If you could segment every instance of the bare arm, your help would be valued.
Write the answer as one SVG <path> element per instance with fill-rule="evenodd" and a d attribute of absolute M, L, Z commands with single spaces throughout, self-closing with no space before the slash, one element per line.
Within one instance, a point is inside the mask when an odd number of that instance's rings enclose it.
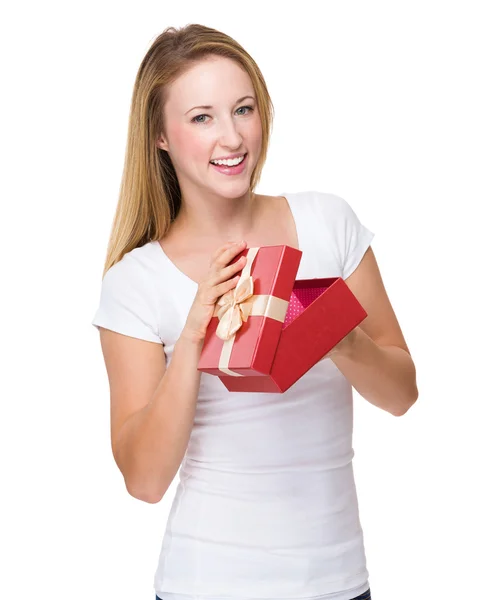
<path fill-rule="evenodd" d="M 328 355 L 362 397 L 374 405 L 396 416 L 403 416 L 418 399 L 418 391 L 415 366 L 384 285 L 373 250 L 370 246 L 355 271 L 344 281 L 367 312 L 367 317 L 342 340 L 332 350 Z"/>
<path fill-rule="evenodd" d="M 115 459 L 124 477 L 127 489 L 132 496 L 147 502 L 154 503 L 160 501 L 174 478 L 182 461 L 186 450 L 193 425 L 201 374 L 197 367 L 203 342 L 191 339 L 188 335 L 181 335 L 174 348 L 171 360 L 149 402 L 141 409 L 130 415 L 120 428 L 116 441 L 114 451 Z M 163 348 L 158 345 L 158 350 L 163 355 Z"/>
<path fill-rule="evenodd" d="M 162 344 L 121 334 L 100 327 L 102 348 L 110 385 L 112 450 L 115 460 L 124 477 L 128 492 L 136 498 L 152 503 L 160 501 L 174 478 L 185 454 L 194 421 L 201 374 L 197 367 L 204 342 L 207 327 L 214 313 L 214 305 L 217 299 L 234 288 L 239 278 L 236 274 L 243 268 L 246 260 L 244 256 L 228 265 L 245 247 L 244 243 L 227 243 L 214 253 L 207 276 L 200 284 L 183 330 L 175 345 L 170 362 L 165 370 L 165 358 Z"/>

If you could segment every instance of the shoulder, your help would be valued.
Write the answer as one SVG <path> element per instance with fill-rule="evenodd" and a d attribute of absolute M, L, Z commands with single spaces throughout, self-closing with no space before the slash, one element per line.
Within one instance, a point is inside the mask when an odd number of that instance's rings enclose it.
<path fill-rule="evenodd" d="M 92 324 L 98 327 L 103 327 L 129 336 L 160 343 L 162 342 L 159 332 L 159 322 L 161 302 L 159 297 L 154 258 L 151 246 L 134 249 L 128 252 L 117 262 L 107 270 L 102 280 L 99 305 L 94 317 Z"/>
<path fill-rule="evenodd" d="M 310 198 L 312 202 L 314 202 L 316 206 L 332 214 L 337 215 L 340 217 L 348 217 L 352 209 L 350 204 L 341 196 L 332 192 L 328 192 L 315 190 L 305 192 L 307 198 Z"/>
<path fill-rule="evenodd" d="M 138 247 L 124 254 L 122 258 L 111 267 L 108 270 L 105 275 L 108 279 L 112 279 L 116 281 L 142 281 L 146 282 L 158 272 L 158 255 L 153 243 L 148 241 L 144 246 Z"/>
<path fill-rule="evenodd" d="M 344 198 L 337 194 L 330 192 L 315 190 L 306 190 L 286 194 L 287 197 L 298 211 L 301 214 L 308 213 L 320 222 L 321 226 L 325 226 L 331 231 L 333 226 L 340 233 L 352 224 L 356 224 L 358 220 L 355 212 L 353 208 Z"/>
<path fill-rule="evenodd" d="M 315 190 L 302 190 L 304 191 L 288 192 L 282 195 L 286 197 L 302 207 L 307 208 L 307 207 L 319 210 L 325 210 L 331 213 L 346 214 L 351 208 L 349 204 L 343 197 L 331 192 Z"/>
<path fill-rule="evenodd" d="M 102 284 L 103 293 L 116 297 L 126 299 L 130 302 L 139 302 L 143 304 L 153 305 L 159 302 L 156 298 L 158 287 L 159 273 L 157 252 L 153 244 L 150 242 L 145 245 L 134 249 L 124 254 L 122 258 L 108 269 L 103 277 Z"/>
<path fill-rule="evenodd" d="M 342 266 L 343 278 L 349 276 L 354 270 L 372 241 L 374 234 L 370 229 L 366 227 L 351 204 L 338 194 L 316 190 L 308 190 L 290 194 L 290 197 L 296 208 L 299 216 L 304 222 L 308 222 L 312 219 L 311 233 L 314 232 L 315 243 L 320 244 L 324 250 L 325 245 L 335 254 L 338 264 Z"/>

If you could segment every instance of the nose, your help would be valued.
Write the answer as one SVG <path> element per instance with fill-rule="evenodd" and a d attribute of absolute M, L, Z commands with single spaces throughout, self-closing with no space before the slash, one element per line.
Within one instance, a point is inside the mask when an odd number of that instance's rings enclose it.
<path fill-rule="evenodd" d="M 221 146 L 225 146 L 232 149 L 236 149 L 240 147 L 243 138 L 239 131 L 237 126 L 234 121 L 230 118 L 220 121 L 219 130 L 219 142 Z"/>

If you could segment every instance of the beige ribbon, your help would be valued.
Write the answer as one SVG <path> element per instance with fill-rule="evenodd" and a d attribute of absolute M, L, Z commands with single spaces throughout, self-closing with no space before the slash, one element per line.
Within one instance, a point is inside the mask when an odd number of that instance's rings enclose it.
<path fill-rule="evenodd" d="M 242 324 L 247 321 L 249 316 L 263 316 L 284 322 L 288 307 L 290 301 L 269 295 L 253 295 L 253 279 L 250 274 L 252 265 L 260 247 L 248 248 L 246 263 L 236 287 L 222 296 L 217 303 L 218 309 L 216 314 L 219 319 L 216 335 L 224 341 L 219 361 L 218 369 L 229 375 L 234 376 L 243 376 L 243 375 L 230 370 L 228 366 L 237 331 L 241 328 Z"/>

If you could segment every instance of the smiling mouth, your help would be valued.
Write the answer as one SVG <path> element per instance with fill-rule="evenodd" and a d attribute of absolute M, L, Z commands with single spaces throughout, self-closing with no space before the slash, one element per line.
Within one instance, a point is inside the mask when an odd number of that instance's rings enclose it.
<path fill-rule="evenodd" d="M 246 158 L 248 153 L 242 154 L 240 162 L 233 165 L 217 164 L 210 161 L 210 164 L 214 165 L 214 166 L 230 168 L 235 166 L 239 166 Z"/>

